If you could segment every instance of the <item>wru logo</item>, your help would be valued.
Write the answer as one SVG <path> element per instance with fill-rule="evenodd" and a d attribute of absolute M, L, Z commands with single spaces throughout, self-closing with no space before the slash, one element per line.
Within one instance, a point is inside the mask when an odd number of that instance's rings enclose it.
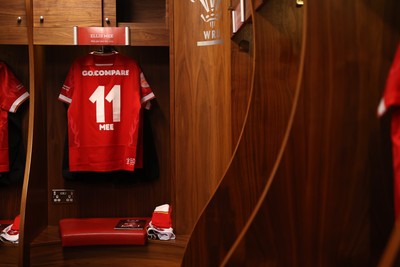
<path fill-rule="evenodd" d="M 198 41 L 197 44 L 199 46 L 205 46 L 219 44 L 223 42 L 220 31 L 217 26 L 217 22 L 221 19 L 221 15 L 220 6 L 221 0 L 199 0 L 203 7 L 206 13 L 202 13 L 200 17 L 201 17 L 203 21 L 209 23 L 211 29 L 203 30 L 204 41 Z M 197 0 L 189 0 L 193 3 Z"/>

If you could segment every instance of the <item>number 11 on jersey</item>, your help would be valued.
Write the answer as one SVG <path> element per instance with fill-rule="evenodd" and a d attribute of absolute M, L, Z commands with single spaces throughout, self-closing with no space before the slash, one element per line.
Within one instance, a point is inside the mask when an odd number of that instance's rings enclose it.
<path fill-rule="evenodd" d="M 106 97 L 105 94 L 105 86 L 98 86 L 89 99 L 91 102 L 96 104 L 96 123 L 105 123 L 105 100 L 112 104 L 112 115 L 113 113 L 112 122 L 120 122 L 121 106 L 121 85 L 114 85 Z"/>

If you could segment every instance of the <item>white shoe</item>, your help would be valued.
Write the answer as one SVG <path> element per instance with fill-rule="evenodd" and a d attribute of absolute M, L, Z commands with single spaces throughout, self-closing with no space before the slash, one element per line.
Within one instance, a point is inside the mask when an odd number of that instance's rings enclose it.
<path fill-rule="evenodd" d="M 19 237 L 19 231 L 15 230 L 12 230 L 12 226 L 13 226 L 12 224 L 3 229 L 4 230 L 0 233 L 0 237 L 5 241 L 11 242 L 14 243 L 18 243 Z"/>
<path fill-rule="evenodd" d="M 17 215 L 12 224 L 11 224 L 5 228 L 4 228 L 0 234 L 0 239 L 3 241 L 5 241 L 13 243 L 18 243 L 19 237 L 19 229 L 20 219 L 19 215 Z"/>

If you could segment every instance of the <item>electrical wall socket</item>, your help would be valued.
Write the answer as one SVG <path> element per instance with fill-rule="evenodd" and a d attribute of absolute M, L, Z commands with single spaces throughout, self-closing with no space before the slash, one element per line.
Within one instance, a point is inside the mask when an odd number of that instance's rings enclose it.
<path fill-rule="evenodd" d="M 57 204 L 68 203 L 74 203 L 75 199 L 75 190 L 69 189 L 53 189 L 52 191 L 52 195 L 53 203 Z"/>

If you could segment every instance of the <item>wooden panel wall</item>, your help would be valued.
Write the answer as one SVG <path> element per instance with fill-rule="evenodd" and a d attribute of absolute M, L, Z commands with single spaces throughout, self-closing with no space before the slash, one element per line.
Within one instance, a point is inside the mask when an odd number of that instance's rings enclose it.
<path fill-rule="evenodd" d="M 254 47 L 252 42 L 253 38 L 253 27 L 251 23 L 247 23 L 233 36 L 231 44 L 231 84 L 231 98 L 232 106 L 231 110 L 232 116 L 231 115 L 232 123 L 232 147 L 236 146 L 243 128 L 248 109 L 253 78 Z"/>
<path fill-rule="evenodd" d="M 20 0 L 12 1 L 2 0 L 0 3 L 0 25 L 3 25 L 0 29 L 0 44 L 22 44 L 26 45 L 28 43 L 27 38 L 27 18 L 25 10 L 25 0 Z"/>
<path fill-rule="evenodd" d="M 304 4 L 307 9 L 307 34 L 303 81 L 293 126 L 283 159 L 269 191 L 249 230 L 227 262 L 227 266 L 253 266 L 261 263 L 266 266 L 376 266 L 393 223 L 391 193 L 390 157 L 390 148 L 387 144 L 387 125 L 381 124 L 375 114 L 390 63 L 398 38 L 399 21 L 398 17 L 399 5 L 396 1 L 388 1 L 372 4 L 361 1 L 309 1 Z M 261 11 L 254 19 L 255 28 L 262 27 L 265 13 Z"/>
<path fill-rule="evenodd" d="M 259 15 L 265 22 L 257 27 L 255 20 L 252 36 L 255 38 L 249 42 L 254 48 L 254 58 L 255 62 L 253 87 L 250 93 L 249 109 L 237 150 L 227 172 L 213 197 L 198 221 L 189 241 L 183 261 L 183 266 L 219 266 L 224 263 L 224 259 L 251 219 L 252 214 L 263 191 L 270 184 L 270 176 L 282 147 L 296 93 L 296 87 L 300 66 L 300 52 L 302 28 L 302 12 L 293 5 L 291 1 L 269 1 L 265 4 L 263 13 Z M 231 67 L 237 70 L 244 67 L 236 64 Z M 239 111 L 231 116 L 239 115 L 244 111 Z M 263 230 L 257 233 L 263 235 Z M 241 108 L 248 108 L 245 104 Z M 239 264 L 231 266 L 243 266 Z"/>
<path fill-rule="evenodd" d="M 391 228 L 392 221 L 390 197 L 390 160 L 390 148 L 387 144 L 387 121 L 379 122 L 375 113 L 398 38 L 399 20 L 397 15 L 399 4 L 390 0 L 381 3 L 322 1 L 306 1 L 307 14 L 305 57 L 300 94 L 289 138 L 276 174 L 268 178 L 271 173 L 269 168 L 276 158 L 273 153 L 281 142 L 278 137 L 282 137 L 283 124 L 287 120 L 295 85 L 296 67 L 299 57 L 301 26 L 301 11 L 296 11 L 292 1 L 269 1 L 253 16 L 256 61 L 254 90 L 249 113 L 238 149 L 231 164 L 218 189 L 198 221 L 189 242 L 183 262 L 184 266 L 191 266 L 200 261 L 201 265 L 252 266 L 374 266 L 379 258 Z M 265 198 L 260 198 L 261 188 L 267 189 Z M 247 138 L 252 133 L 265 139 Z M 250 215 L 257 200 L 260 206 Z M 281 83 L 285 78 L 288 82 L 286 87 Z M 273 182 L 268 189 L 268 181 Z M 248 160 L 240 161 L 241 156 Z"/>
<path fill-rule="evenodd" d="M 124 22 L 145 23 L 143 22 L 152 23 L 165 23 L 166 17 L 166 0 L 157 0 L 147 1 L 145 0 L 137 1 L 117 0 L 117 14 L 118 22 Z"/>
<path fill-rule="evenodd" d="M 201 212 L 217 185 L 226 167 L 231 156 L 230 88 L 230 56 L 229 29 L 230 17 L 227 11 L 228 5 L 227 1 L 221 1 L 219 8 L 222 17 L 217 21 L 216 29 L 220 29 L 221 38 L 224 40 L 223 44 L 208 46 L 197 46 L 197 41 L 203 40 L 204 36 L 203 30 L 209 29 L 209 23 L 202 20 L 201 15 L 206 12 L 200 1 L 183 1 L 178 5 L 174 5 L 174 41 L 175 69 L 174 73 L 175 85 L 175 136 L 172 141 L 175 147 L 175 186 L 176 194 L 175 198 L 176 228 L 178 234 L 189 234 Z"/>

